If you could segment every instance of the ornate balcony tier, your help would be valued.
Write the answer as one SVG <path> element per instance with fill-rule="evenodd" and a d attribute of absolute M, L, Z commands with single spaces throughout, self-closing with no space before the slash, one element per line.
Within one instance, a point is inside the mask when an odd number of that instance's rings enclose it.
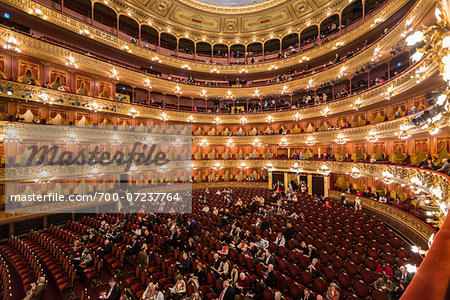
<path fill-rule="evenodd" d="M 439 68 L 426 59 L 412 67 L 405 72 L 382 85 L 373 88 L 361 94 L 319 106 L 316 106 L 303 109 L 269 113 L 246 114 L 247 124 L 264 124 L 270 115 L 274 122 L 293 122 L 296 113 L 301 114 L 303 120 L 322 117 L 321 110 L 327 106 L 330 110 L 330 115 L 351 111 L 354 103 L 357 98 L 361 100 L 365 107 L 386 101 L 382 94 L 386 92 L 389 87 L 393 88 L 398 95 L 416 86 L 415 72 L 422 67 L 427 67 L 424 76 L 427 78 L 436 73 Z M 186 123 L 189 117 L 193 114 L 179 111 L 170 111 L 134 105 L 126 103 L 63 92 L 4 80 L 0 80 L 0 83 L 6 88 L 10 88 L 12 92 L 7 99 L 23 100 L 22 95 L 28 92 L 38 95 L 45 93 L 48 99 L 63 99 L 64 103 L 52 103 L 53 106 L 61 107 L 74 108 L 88 111 L 88 108 L 83 106 L 96 102 L 99 108 L 97 112 L 111 113 L 121 115 L 128 115 L 130 111 L 133 107 L 139 110 L 139 117 L 149 119 L 160 120 L 163 111 L 166 115 L 166 119 L 171 122 L 177 122 Z M 214 114 L 194 114 L 193 122 L 200 124 L 213 124 L 218 115 Z M 234 115 L 228 114 L 220 115 L 221 124 L 233 124 L 240 125 L 240 120 Z M 30 102 L 42 102 L 37 96 L 30 99 L 26 99 Z M 71 105 L 75 102 L 79 103 L 77 106 Z M 113 106 L 117 109 L 114 111 L 110 110 Z M 109 110 L 102 109 L 109 106 Z M 167 81 L 161 81 L 164 83 L 170 83 Z"/>
<path fill-rule="evenodd" d="M 192 71 L 209 73 L 210 69 L 215 68 L 222 74 L 238 74 L 243 65 L 228 65 L 226 66 L 216 65 L 208 67 L 203 63 L 198 63 L 164 55 L 123 40 L 116 36 L 106 32 L 30 0 L 23 1 L 11 0 L 7 0 L 6 3 L 17 8 L 27 12 L 32 8 L 41 10 L 42 14 L 46 16 L 46 20 L 60 26 L 77 33 L 87 31 L 94 40 L 114 48 L 123 50 L 125 45 L 127 50 L 131 50 L 132 54 L 140 57 L 146 59 L 150 57 L 158 56 L 163 64 L 173 67 L 178 68 L 183 65 L 188 64 Z M 407 0 L 393 0 L 370 19 L 350 32 L 318 48 L 278 61 L 277 65 L 279 69 L 290 67 L 299 63 L 299 57 L 307 55 L 310 59 L 313 59 L 335 50 L 336 44 L 345 45 L 357 38 L 365 35 L 373 28 L 375 20 L 384 20 L 393 14 L 408 2 Z M 434 2 L 430 0 L 419 0 L 406 16 L 402 20 L 385 38 L 380 41 L 380 45 L 386 45 L 398 40 L 398 38 L 403 31 L 418 24 L 431 8 Z M 266 72 L 273 62 L 245 66 L 248 73 Z M 252 43 L 252 36 L 244 36 L 238 38 L 245 44 Z M 208 34 L 207 39 L 216 43 L 223 37 L 209 36 Z M 323 12 L 317 15 L 317 20 L 325 18 L 327 13 Z M 305 28 L 307 21 L 305 20 L 298 24 L 301 28 Z M 178 35 L 182 37 L 186 34 L 186 30 L 180 30 Z M 232 34 L 233 41 L 229 41 L 230 45 L 236 42 L 236 35 Z M 148 20 L 142 15 L 142 24 L 148 24 Z M 202 34 L 197 37 L 200 42 L 206 36 Z M 171 32 L 176 33 L 178 28 L 171 26 Z M 412 21 L 411 25 L 407 25 L 407 21 Z M 390 46 L 386 46 L 385 50 L 390 50 Z M 283 25 L 284 31 L 287 26 Z M 314 24 L 316 22 L 308 21 Z M 160 27 L 164 27 L 162 23 Z"/>

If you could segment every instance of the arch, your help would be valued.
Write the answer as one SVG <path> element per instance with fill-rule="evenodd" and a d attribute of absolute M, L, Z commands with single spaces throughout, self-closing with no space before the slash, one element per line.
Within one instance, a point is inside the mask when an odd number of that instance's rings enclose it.
<path fill-rule="evenodd" d="M 364 7 L 365 13 L 366 15 L 370 13 L 378 7 L 382 5 L 386 0 L 366 0 L 365 3 Z"/>
<path fill-rule="evenodd" d="M 106 6 L 101 3 L 94 3 L 94 21 L 95 21 L 106 26 L 111 27 L 115 29 L 117 25 L 117 16 L 116 12 L 112 9 Z"/>
<path fill-rule="evenodd" d="M 228 53 L 228 45 L 222 44 L 215 44 L 213 47 L 213 56 L 216 57 L 227 57 Z"/>
<path fill-rule="evenodd" d="M 204 42 L 198 42 L 196 46 L 196 54 L 198 55 L 211 56 L 212 52 L 212 47 L 210 43 Z"/>
<path fill-rule="evenodd" d="M 353 23 L 357 20 L 361 18 L 363 14 L 362 9 L 362 2 L 361 0 L 357 0 L 352 3 L 346 7 L 344 9 L 341 14 L 341 21 L 342 27 L 348 26 L 349 25 Z"/>
<path fill-rule="evenodd" d="M 335 14 L 323 20 L 320 24 L 320 28 L 321 38 L 322 38 L 326 37 L 335 33 L 339 30 L 339 14 Z"/>
<path fill-rule="evenodd" d="M 264 45 L 264 50 L 265 54 L 268 54 L 278 52 L 280 51 L 280 39 L 272 39 L 270 40 L 265 42 Z"/>
<path fill-rule="evenodd" d="M 147 43 L 158 46 L 159 38 L 159 34 L 157 30 L 147 25 L 142 25 L 141 28 L 141 40 L 145 46 L 145 43 Z"/>
<path fill-rule="evenodd" d="M 242 44 L 235 44 L 230 47 L 230 57 L 233 58 L 241 58 L 245 57 L 245 46 Z"/>
<path fill-rule="evenodd" d="M 292 33 L 287 35 L 282 38 L 282 49 L 283 51 L 288 49 L 291 47 L 296 48 L 298 47 L 299 37 L 298 33 Z"/>
<path fill-rule="evenodd" d="M 313 42 L 317 39 L 318 33 L 318 27 L 317 25 L 313 25 L 309 27 L 308 27 L 301 32 L 300 36 L 300 40 L 302 45 L 308 44 Z"/>
<path fill-rule="evenodd" d="M 64 8 L 66 8 L 86 17 L 91 18 L 91 10 L 92 4 L 90 0 L 73 0 L 69 1 L 65 1 L 64 4 Z"/>
<path fill-rule="evenodd" d="M 255 56 L 262 55 L 262 43 L 260 42 L 256 42 L 249 44 L 247 47 L 247 52 L 249 56 Z"/>
<path fill-rule="evenodd" d="M 179 41 L 179 51 L 183 53 L 189 54 L 193 54 L 195 49 L 195 44 L 192 40 L 184 38 L 180 38 Z"/>
<path fill-rule="evenodd" d="M 160 40 L 160 46 L 164 48 L 166 48 L 170 50 L 176 50 L 177 48 L 177 38 L 173 35 L 169 33 L 163 32 L 165 33 L 161 33 Z"/>
<path fill-rule="evenodd" d="M 125 15 L 120 15 L 119 18 L 119 32 L 125 33 L 126 34 L 134 38 L 138 39 L 139 37 L 139 24 L 133 19 Z"/>

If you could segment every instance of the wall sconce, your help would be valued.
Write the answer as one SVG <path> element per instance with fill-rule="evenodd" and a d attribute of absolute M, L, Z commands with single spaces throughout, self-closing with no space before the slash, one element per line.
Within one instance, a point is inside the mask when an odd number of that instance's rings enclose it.
<path fill-rule="evenodd" d="M 324 163 L 318 171 L 319 173 L 323 175 L 328 176 L 330 173 L 329 167 L 325 164 Z"/>
<path fill-rule="evenodd" d="M 152 89 L 151 82 L 149 78 L 146 78 L 144 81 L 144 87 L 146 87 L 150 89 Z"/>
<path fill-rule="evenodd" d="M 217 125 L 221 124 L 222 121 L 221 120 L 217 115 L 216 117 L 213 121 L 213 123 L 215 123 Z"/>
<path fill-rule="evenodd" d="M 114 67 L 111 71 L 110 78 L 115 78 L 113 79 L 119 80 L 118 73 L 118 72 Z"/>
<path fill-rule="evenodd" d="M 233 99 L 234 98 L 231 91 L 232 90 L 228 90 L 226 96 L 225 94 L 225 99 Z"/>
<path fill-rule="evenodd" d="M 6 42 L 7 43 L 3 45 L 3 49 L 8 50 L 14 51 L 18 53 L 21 53 L 21 51 L 18 47 L 18 44 L 16 39 L 12 36 L 10 36 Z"/>
<path fill-rule="evenodd" d="M 391 84 L 391 86 L 387 88 L 386 92 L 381 94 L 382 95 L 384 95 L 386 100 L 390 100 L 393 95 L 394 97 L 394 88 Z"/>
<path fill-rule="evenodd" d="M 187 64 L 185 64 L 181 66 L 183 67 L 181 68 L 191 70 L 191 67 Z"/>
<path fill-rule="evenodd" d="M 360 107 L 361 109 L 362 101 L 359 97 L 358 99 L 356 99 L 353 105 L 350 106 L 353 107 L 354 110 L 358 110 Z"/>
<path fill-rule="evenodd" d="M 204 139 L 198 144 L 202 147 L 207 147 L 209 145 L 206 139 Z"/>
<path fill-rule="evenodd" d="M 127 46 L 129 45 L 124 45 L 122 48 L 122 50 L 128 53 L 131 53 L 131 49 Z"/>
<path fill-rule="evenodd" d="M 360 171 L 357 167 L 353 167 L 351 171 L 351 174 L 350 175 L 354 178 L 359 178 L 361 176 Z"/>
<path fill-rule="evenodd" d="M 182 94 L 180 86 L 177 85 L 175 88 L 175 89 L 174 93 L 178 95 L 181 95 Z"/>
<path fill-rule="evenodd" d="M 392 184 L 394 181 L 394 177 L 389 171 L 385 170 L 386 171 L 382 171 L 381 180 L 386 184 Z"/>
<path fill-rule="evenodd" d="M 371 130 L 369 132 L 369 136 L 366 138 L 368 142 L 374 142 L 378 141 L 378 138 L 376 136 L 377 133 L 375 131 Z"/>
<path fill-rule="evenodd" d="M 135 108 L 131 108 L 131 109 L 128 114 L 130 116 L 133 118 L 134 118 L 139 115 L 139 110 L 138 112 Z"/>
<path fill-rule="evenodd" d="M 193 116 L 191 115 L 189 115 L 187 119 L 187 122 L 192 123 L 195 121 Z"/>
<path fill-rule="evenodd" d="M 271 123 L 274 122 L 274 118 L 270 115 L 266 117 L 266 121 L 267 123 Z"/>
<path fill-rule="evenodd" d="M 160 119 L 165 122 L 168 120 L 168 115 L 167 114 L 163 112 L 160 116 Z"/>
<path fill-rule="evenodd" d="M 328 106 L 326 107 L 322 110 L 322 115 L 325 117 L 327 117 L 331 111 Z"/>
<path fill-rule="evenodd" d="M 205 89 L 202 89 L 202 91 L 200 95 L 200 97 L 204 98 L 208 98 L 207 93 Z"/>
<path fill-rule="evenodd" d="M 304 143 L 308 146 L 314 146 L 315 144 L 314 138 L 313 136 L 309 136 L 307 139 L 306 143 Z"/>
<path fill-rule="evenodd" d="M 21 142 L 22 140 L 22 138 L 20 138 L 16 130 L 11 128 L 7 128 L 5 134 L 4 142 L 8 143 L 17 142 Z"/>
<path fill-rule="evenodd" d="M 411 136 L 410 131 L 409 133 L 410 126 L 408 125 L 401 125 L 398 132 L 395 133 L 396 136 L 400 139 L 409 139 Z"/>
<path fill-rule="evenodd" d="M 289 143 L 288 143 L 286 138 L 284 137 L 282 138 L 281 139 L 279 145 L 283 147 L 285 147 L 289 145 Z"/>
<path fill-rule="evenodd" d="M 230 148 L 234 147 L 235 145 L 231 139 L 229 139 L 226 144 L 227 147 Z"/>
<path fill-rule="evenodd" d="M 116 146 L 121 144 L 121 141 L 119 137 L 120 136 L 114 135 L 111 138 L 111 143 L 112 145 L 116 145 Z"/>
<path fill-rule="evenodd" d="M 293 117 L 294 120 L 296 121 L 300 121 L 302 117 L 302 116 L 298 111 Z"/>
<path fill-rule="evenodd" d="M 221 72 L 216 68 L 214 68 L 210 70 L 211 73 L 215 73 L 219 74 Z"/>
<path fill-rule="evenodd" d="M 241 117 L 240 120 L 240 124 L 244 125 L 247 124 L 247 120 L 246 117 Z"/>
<path fill-rule="evenodd" d="M 285 94 L 290 93 L 290 92 L 287 85 L 284 85 L 282 89 L 281 94 Z"/>
<path fill-rule="evenodd" d="M 256 97 L 260 97 L 259 90 L 257 89 L 255 89 L 253 96 L 253 97 L 258 98 Z"/>
<path fill-rule="evenodd" d="M 70 56 L 66 58 L 67 60 L 68 61 L 64 64 L 67 66 L 72 66 L 78 69 L 78 65 L 76 64 L 75 59 L 71 54 Z"/>
<path fill-rule="evenodd" d="M 261 144 L 260 140 L 256 138 L 252 143 L 253 148 L 254 147 L 258 147 L 262 145 Z"/>
<path fill-rule="evenodd" d="M 248 167 L 245 162 L 242 162 L 239 166 L 239 168 L 243 169 L 247 169 Z"/>
<path fill-rule="evenodd" d="M 80 34 L 85 36 L 90 37 L 92 38 L 93 36 L 88 29 L 80 29 Z"/>
<path fill-rule="evenodd" d="M 63 141 L 67 144 L 78 144 L 79 142 L 79 140 L 76 134 L 72 132 L 70 134 L 69 132 L 67 139 L 66 139 Z"/>
<path fill-rule="evenodd" d="M 345 138 L 346 137 L 342 134 L 338 134 L 337 139 L 336 137 L 335 143 L 341 145 L 341 144 L 345 144 L 346 143 Z"/>

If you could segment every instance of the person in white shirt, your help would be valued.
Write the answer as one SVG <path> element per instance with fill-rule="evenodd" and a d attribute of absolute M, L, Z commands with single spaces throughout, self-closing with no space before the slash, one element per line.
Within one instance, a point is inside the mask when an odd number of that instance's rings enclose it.
<path fill-rule="evenodd" d="M 153 293 L 155 296 L 154 300 L 164 300 L 164 295 L 161 291 L 159 287 L 156 284 L 154 288 L 154 293 Z"/>
<path fill-rule="evenodd" d="M 282 234 L 281 231 L 280 234 L 279 232 L 275 241 L 275 244 L 280 247 L 281 246 L 285 246 L 285 238 Z"/>

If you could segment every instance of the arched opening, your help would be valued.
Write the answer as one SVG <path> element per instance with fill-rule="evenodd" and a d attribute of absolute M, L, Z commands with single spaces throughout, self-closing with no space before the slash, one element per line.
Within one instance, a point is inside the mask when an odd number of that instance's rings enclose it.
<path fill-rule="evenodd" d="M 365 12 L 366 16 L 368 14 L 384 3 L 387 0 L 366 0 L 365 3 L 364 10 L 365 8 Z"/>
<path fill-rule="evenodd" d="M 282 38 L 282 49 L 283 51 L 290 50 L 293 54 L 295 51 L 295 49 L 296 47 L 297 49 L 299 40 L 298 33 L 292 33 Z"/>
<path fill-rule="evenodd" d="M 262 55 L 262 43 L 256 42 L 258 43 L 252 43 L 247 46 L 247 52 L 249 57 L 254 56 L 258 56 Z"/>
<path fill-rule="evenodd" d="M 187 54 L 193 54 L 194 52 L 194 42 L 191 40 L 183 38 L 182 37 L 179 41 L 179 52 Z"/>
<path fill-rule="evenodd" d="M 264 47 L 264 51 L 265 55 L 278 52 L 280 51 L 280 40 L 278 39 L 273 39 L 266 42 L 265 41 Z"/>
<path fill-rule="evenodd" d="M 233 58 L 241 58 L 245 57 L 245 46 L 241 44 L 235 44 L 230 47 L 230 57 Z"/>
<path fill-rule="evenodd" d="M 361 0 L 357 0 L 348 6 L 344 9 L 341 15 L 342 21 L 341 20 L 342 27 L 344 27 L 348 26 L 356 21 L 361 18 L 362 18 L 362 2 Z"/>
<path fill-rule="evenodd" d="M 125 33 L 126 34 L 136 39 L 140 38 L 139 37 L 139 27 L 138 23 L 134 20 L 124 15 L 120 15 L 119 18 L 119 32 Z"/>
<path fill-rule="evenodd" d="M 177 48 L 177 41 L 176 37 L 168 33 L 162 33 L 161 36 L 160 40 L 161 42 L 160 46 L 164 48 L 166 48 L 170 50 L 176 50 Z"/>
<path fill-rule="evenodd" d="M 339 30 L 339 16 L 340 15 L 336 14 L 332 16 L 331 16 L 321 22 L 320 27 L 321 38 L 324 38 L 335 33 Z"/>
<path fill-rule="evenodd" d="M 315 42 L 317 38 L 318 34 L 318 27 L 317 25 L 313 25 L 313 26 L 308 27 L 301 32 L 300 38 L 301 44 L 302 46 L 307 44 Z"/>
<path fill-rule="evenodd" d="M 196 48 L 196 53 L 197 55 L 208 56 L 210 57 L 212 52 L 212 49 L 211 44 L 204 42 L 198 42 Z"/>
<path fill-rule="evenodd" d="M 228 53 L 228 46 L 224 44 L 215 44 L 213 48 L 213 56 L 216 57 L 227 57 Z"/>
<path fill-rule="evenodd" d="M 111 27 L 115 29 L 117 25 L 117 16 L 114 10 L 100 3 L 95 3 L 94 6 L 94 21 L 95 21 L 106 26 Z"/>
<path fill-rule="evenodd" d="M 91 1 L 89 0 L 73 0 L 69 1 L 65 1 L 64 3 L 64 7 L 86 17 L 91 18 Z"/>
<path fill-rule="evenodd" d="M 141 40 L 144 46 L 148 46 L 146 43 L 158 46 L 159 36 L 159 34 L 156 29 L 146 25 L 142 25 L 141 28 Z"/>

